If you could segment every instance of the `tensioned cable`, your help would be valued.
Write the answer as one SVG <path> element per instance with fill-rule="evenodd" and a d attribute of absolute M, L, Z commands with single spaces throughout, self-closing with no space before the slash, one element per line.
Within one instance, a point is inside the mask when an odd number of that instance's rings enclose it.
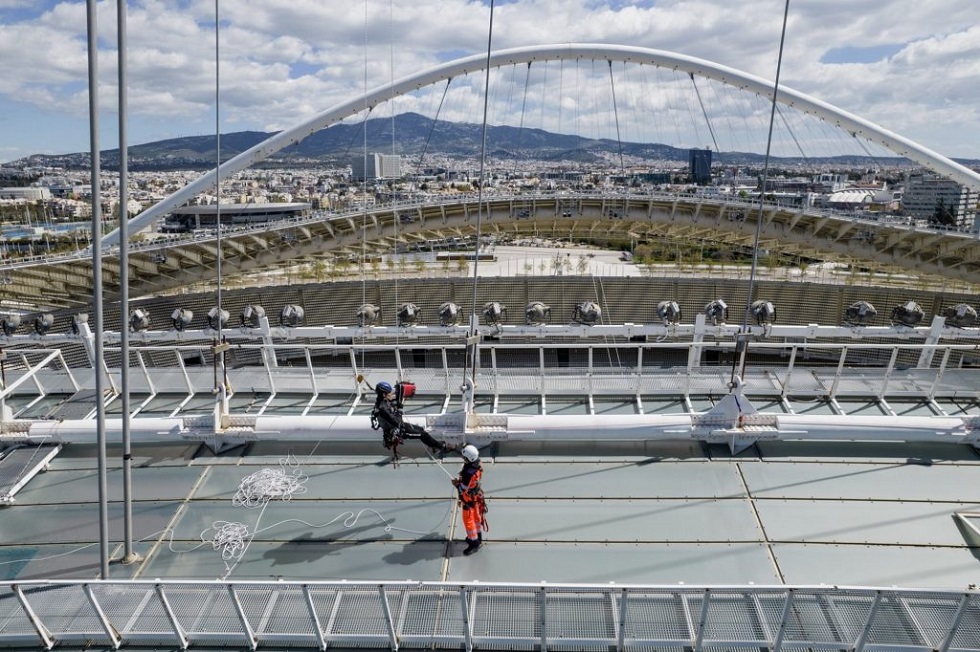
<path fill-rule="evenodd" d="M 557 128 L 557 132 L 560 136 L 562 133 L 562 124 L 563 92 L 564 75 L 563 74 L 564 59 L 559 59 L 559 86 L 558 99 Z"/>
<path fill-rule="evenodd" d="M 394 87 L 394 38 L 393 15 L 393 0 L 389 0 L 389 82 Z M 394 246 L 394 251 L 389 253 L 391 262 L 396 262 L 394 258 L 398 256 L 398 250 L 400 217 L 393 212 Z M 396 154 L 395 105 L 393 98 L 389 100 L 391 114 L 391 154 L 393 158 Z M 394 309 L 397 321 L 399 306 L 399 273 L 394 273 Z M 400 333 L 394 340 L 397 345 L 400 341 Z M 389 196 L 389 202 L 394 202 L 393 194 Z"/>
<path fill-rule="evenodd" d="M 366 250 L 368 209 L 367 205 L 368 143 L 368 120 L 372 111 L 367 102 L 368 78 L 368 27 L 369 21 L 368 0 L 364 1 L 363 60 L 363 87 L 365 100 L 364 111 L 364 118 L 362 124 L 362 172 L 361 195 L 362 209 L 361 232 L 361 246 L 360 267 L 362 298 L 361 305 L 367 304 L 366 285 Z M 366 363 L 366 351 L 362 346 L 361 353 L 361 365 L 362 371 Z"/>
<path fill-rule="evenodd" d="M 528 62 L 526 68 L 525 79 L 522 99 L 521 114 L 519 124 L 517 147 L 517 152 L 518 156 L 522 156 L 522 141 L 524 130 L 528 92 L 531 67 L 531 62 Z M 489 70 L 487 74 L 489 75 Z"/>
<path fill-rule="evenodd" d="M 796 136 L 795 132 L 790 125 L 783 111 L 777 107 L 777 112 L 787 131 L 797 148 L 801 156 L 808 165 L 809 163 L 809 159 L 804 151 L 800 142 Z"/>
<path fill-rule="evenodd" d="M 222 286 L 221 277 L 222 273 L 221 210 L 221 178 L 220 174 L 221 156 L 220 117 L 220 54 L 219 41 L 220 29 L 219 0 L 215 0 L 215 114 L 216 160 L 215 179 L 216 197 L 215 211 L 216 219 L 216 273 L 217 291 L 216 295 L 217 309 L 217 343 L 220 344 L 222 339 Z M 221 382 L 223 386 L 218 396 L 223 397 L 227 385 L 226 370 L 224 366 L 224 353 L 215 351 L 215 361 L 222 374 Z M 216 383 L 215 389 L 219 390 Z"/>
<path fill-rule="evenodd" d="M 435 116 L 432 120 L 423 145 L 416 168 L 416 178 L 420 175 L 426 153 L 430 143 L 432 135 L 437 124 L 445 101 L 452 78 L 445 81 L 446 83 L 443 92 L 436 110 Z"/>
<path fill-rule="evenodd" d="M 517 156 L 523 159 L 522 145 L 526 115 L 526 110 L 529 88 L 531 68 L 531 62 L 527 62 L 522 100 L 521 114 L 519 124 L 517 147 Z M 522 211 L 528 211 L 532 205 L 529 200 L 525 199 L 521 203 Z M 521 193 L 523 195 L 523 188 Z"/>
<path fill-rule="evenodd" d="M 620 167 L 621 173 L 625 175 L 625 166 L 623 154 L 622 142 L 620 134 L 620 127 L 617 102 L 616 97 L 616 91 L 612 66 L 612 60 L 607 60 L 609 76 L 611 93 L 616 131 Z"/>
<path fill-rule="evenodd" d="M 696 94 L 703 116 L 711 137 L 714 148 L 716 152 L 720 151 L 714 130 L 702 99 L 695 77 L 694 73 L 688 73 Z"/>
<path fill-rule="evenodd" d="M 474 246 L 473 285 L 472 301 L 469 336 L 472 340 L 476 338 L 478 283 L 479 250 L 482 231 L 482 221 L 484 205 L 483 200 L 485 189 L 485 177 L 489 99 L 490 66 L 492 51 L 492 43 L 494 4 L 494 0 L 490 0 L 484 92 L 481 149 L 479 176 L 478 205 L 476 228 L 476 236 Z M 478 350 L 474 342 L 467 346 L 469 371 L 470 369 L 472 387 L 475 388 Z"/>
<path fill-rule="evenodd" d="M 749 314 L 753 301 L 759 254 L 759 245 L 764 212 L 765 192 L 768 178 L 773 130 L 775 121 L 779 84 L 790 0 L 785 0 L 785 4 L 773 91 L 761 190 L 759 194 L 759 207 L 754 242 L 752 264 L 750 273 L 746 307 L 743 316 L 741 331 L 743 337 L 740 341 L 742 347 L 740 363 L 737 355 L 733 357 L 732 375 L 730 382 L 734 384 L 736 364 L 740 364 L 739 373 L 740 377 L 744 379 L 746 357 L 747 339 L 745 335 L 747 331 Z"/>

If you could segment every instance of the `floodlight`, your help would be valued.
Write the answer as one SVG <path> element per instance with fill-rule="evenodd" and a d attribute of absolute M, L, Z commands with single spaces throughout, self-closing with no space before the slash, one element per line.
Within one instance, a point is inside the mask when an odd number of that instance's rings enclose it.
<path fill-rule="evenodd" d="M 77 335 L 81 334 L 81 326 L 88 323 L 89 315 L 86 313 L 78 313 L 72 317 L 70 326 L 72 334 Z"/>
<path fill-rule="evenodd" d="M 726 302 L 721 299 L 717 299 L 705 305 L 704 313 L 708 320 L 713 325 L 723 324 L 726 323 L 728 316 L 728 308 Z"/>
<path fill-rule="evenodd" d="M 4 315 L 0 320 L 0 329 L 2 329 L 4 335 L 8 336 L 13 335 L 21 323 L 21 315 L 12 314 L 10 315 Z"/>
<path fill-rule="evenodd" d="M 844 317 L 844 323 L 854 326 L 864 326 L 870 324 L 877 315 L 877 311 L 871 303 L 864 301 L 859 301 L 852 304 L 845 310 Z"/>
<path fill-rule="evenodd" d="M 54 316 L 48 312 L 44 314 L 41 314 L 35 317 L 33 324 L 35 332 L 39 335 L 45 335 L 54 324 Z"/>
<path fill-rule="evenodd" d="M 295 327 L 302 323 L 305 313 L 303 307 L 295 304 L 287 304 L 280 310 L 279 322 L 281 326 L 290 327 Z"/>
<path fill-rule="evenodd" d="M 416 325 L 421 315 L 421 311 L 416 304 L 408 302 L 400 305 L 397 312 L 397 324 L 400 326 L 409 326 Z"/>
<path fill-rule="evenodd" d="M 261 318 L 266 316 L 263 306 L 251 304 L 253 305 L 247 305 L 242 311 L 240 318 L 240 323 L 243 328 L 255 328 L 259 327 Z"/>
<path fill-rule="evenodd" d="M 924 319 L 925 314 L 921 307 L 914 301 L 908 301 L 907 303 L 895 307 L 891 314 L 891 321 L 893 325 L 901 325 L 913 327 L 919 324 Z"/>
<path fill-rule="evenodd" d="M 774 306 L 770 301 L 762 300 L 757 300 L 751 304 L 750 311 L 757 324 L 761 326 L 771 325 L 776 319 L 776 310 Z"/>
<path fill-rule="evenodd" d="M 573 310 L 572 317 L 572 321 L 581 324 L 588 325 L 592 325 L 601 319 L 601 308 L 597 303 L 590 301 L 585 301 L 576 305 Z"/>
<path fill-rule="evenodd" d="M 137 308 L 131 312 L 129 323 L 130 329 L 135 332 L 143 331 L 148 329 L 150 325 L 150 317 L 148 312 L 140 308 Z"/>
<path fill-rule="evenodd" d="M 460 307 L 456 304 L 452 302 L 445 302 L 440 305 L 439 310 L 440 324 L 444 327 L 452 326 L 458 324 L 460 320 Z"/>
<path fill-rule="evenodd" d="M 540 301 L 533 301 L 527 304 L 525 311 L 525 321 L 526 325 L 541 325 L 546 324 L 550 318 L 551 308 L 547 305 Z"/>
<path fill-rule="evenodd" d="M 485 320 L 488 324 L 497 324 L 506 321 L 507 308 L 499 302 L 495 301 L 491 301 L 484 304 L 482 313 Z"/>
<path fill-rule="evenodd" d="M 954 327 L 965 328 L 971 327 L 977 323 L 977 311 L 967 303 L 962 303 L 955 306 L 946 308 L 944 313 L 946 324 Z"/>
<path fill-rule="evenodd" d="M 675 324 L 679 323 L 681 318 L 681 309 L 678 303 L 673 300 L 666 300 L 660 302 L 657 307 L 657 316 L 663 321 L 664 325 Z"/>
<path fill-rule="evenodd" d="M 226 326 L 229 318 L 229 312 L 222 308 L 216 306 L 210 309 L 205 319 L 206 327 L 213 330 L 217 330 Z"/>
<path fill-rule="evenodd" d="M 189 326 L 190 326 L 193 318 L 193 311 L 182 308 L 178 308 L 173 311 L 171 315 L 171 324 L 174 329 L 178 331 L 182 331 Z"/>
<path fill-rule="evenodd" d="M 356 316 L 357 326 L 364 327 L 376 325 L 381 318 L 381 308 L 373 304 L 365 303 L 360 306 L 357 311 Z"/>

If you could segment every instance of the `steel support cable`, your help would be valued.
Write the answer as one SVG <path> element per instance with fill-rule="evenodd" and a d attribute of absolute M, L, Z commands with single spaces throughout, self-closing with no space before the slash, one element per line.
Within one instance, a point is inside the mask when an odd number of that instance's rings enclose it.
<path fill-rule="evenodd" d="M 694 73 L 688 73 L 696 94 L 697 99 L 701 109 L 703 116 L 711 137 L 714 148 L 716 152 L 720 151 L 714 130 L 702 99 L 695 77 Z"/>
<path fill-rule="evenodd" d="M 809 163 L 809 159 L 803 149 L 803 148 L 794 131 L 790 125 L 783 111 L 778 106 L 776 110 L 788 133 L 799 151 L 801 156 L 808 165 Z"/>
<path fill-rule="evenodd" d="M 220 98 L 220 25 L 219 0 L 215 0 L 215 108 L 216 159 L 215 174 L 215 217 L 216 239 L 215 247 L 216 267 L 216 284 L 217 332 L 216 345 L 222 344 L 223 319 L 222 296 L 222 269 L 221 176 Z M 212 350 L 213 362 L 216 371 L 215 388 L 220 405 L 220 413 L 225 414 L 227 405 L 227 394 L 229 387 L 224 351 L 215 346 Z M 217 384 L 220 375 L 220 386 Z M 218 428 L 217 422 L 214 428 Z"/>
<path fill-rule="evenodd" d="M 545 108 L 547 97 L 547 82 L 548 66 L 546 61 L 541 67 L 542 73 L 541 87 L 542 91 L 542 98 L 540 104 L 540 111 L 539 120 L 540 128 L 544 129 L 545 125 Z"/>
<path fill-rule="evenodd" d="M 469 335 L 470 341 L 467 346 L 467 360 L 463 365 L 469 365 L 471 393 L 475 393 L 476 381 L 476 372 L 478 361 L 479 350 L 476 343 L 479 249 L 482 232 L 482 219 L 484 207 L 483 200 L 485 189 L 485 176 L 487 141 L 487 127 L 489 96 L 489 83 L 492 53 L 492 44 L 494 5 L 494 0 L 490 0 L 489 13 L 483 111 L 480 166 L 479 173 L 478 205 L 475 242 L 474 247 L 475 251 L 473 271 L 473 283 L 472 304 Z M 474 409 L 472 403 L 468 409 Z M 464 376 L 467 369 L 464 366 Z"/>
<path fill-rule="evenodd" d="M 452 81 L 452 78 L 446 80 L 445 86 L 437 108 L 435 116 L 432 121 L 429 129 L 426 135 L 416 168 L 416 176 L 418 177 L 421 173 L 424 157 L 431 141 L 432 135 L 437 124 L 446 98 L 448 93 L 448 89 Z"/>
<path fill-rule="evenodd" d="M 620 127 L 614 77 L 612 69 L 612 60 L 607 60 L 611 93 L 616 131 L 617 142 L 621 173 L 625 175 L 625 167 L 623 153 L 622 142 L 620 134 Z"/>
<path fill-rule="evenodd" d="M 367 242 L 367 224 L 368 220 L 367 191 L 368 161 L 368 120 L 373 110 L 365 99 L 364 112 L 364 118 L 362 122 L 362 162 L 361 201 L 362 207 L 360 269 L 362 297 L 361 305 L 367 304 L 366 284 Z M 368 0 L 364 1 L 363 60 L 363 82 L 366 97 L 368 87 L 368 27 L 369 23 Z M 366 364 L 366 350 L 362 346 L 361 353 L 361 370 L 363 371 Z M 361 342 L 366 343 L 366 337 Z"/>
<path fill-rule="evenodd" d="M 521 114 L 519 124 L 517 146 L 517 153 L 519 157 L 522 151 L 524 127 L 526 115 L 527 100 L 529 85 L 531 67 L 532 63 L 528 61 L 526 68 L 522 100 Z"/>
<path fill-rule="evenodd" d="M 563 85 L 564 81 L 564 60 L 559 60 L 559 83 L 558 102 L 557 125 L 557 133 L 560 135 L 562 131 Z"/>
<path fill-rule="evenodd" d="M 735 381 L 736 365 L 739 365 L 738 374 L 744 381 L 745 364 L 746 364 L 748 320 L 754 296 L 756 275 L 758 266 L 759 250 L 759 245 L 764 214 L 765 194 L 769 170 L 772 138 L 776 112 L 782 59 L 783 55 L 790 0 L 785 0 L 784 12 L 777 60 L 776 73 L 773 86 L 771 108 L 761 190 L 759 196 L 759 207 L 754 240 L 752 264 L 750 273 L 746 304 L 741 327 L 741 337 L 737 343 L 737 349 L 741 349 L 741 361 L 738 355 L 734 356 L 730 382 L 734 386 Z"/>
<path fill-rule="evenodd" d="M 524 126 L 526 117 L 526 110 L 530 76 L 532 62 L 528 62 L 526 67 L 524 85 L 522 97 L 521 117 L 519 122 L 518 139 L 516 148 L 518 157 L 522 157 L 522 153 Z M 522 211 L 530 212 L 531 207 L 531 203 L 525 199 L 521 204 Z M 489 75 L 489 69 L 487 74 Z"/>
<path fill-rule="evenodd" d="M 394 86 L 394 53 L 393 0 L 389 0 L 389 84 Z M 397 265 L 400 217 L 392 211 L 394 238 L 394 250 L 388 254 L 392 256 L 391 261 Z M 391 115 L 391 155 L 393 161 L 396 154 L 396 136 L 395 105 L 394 101 L 389 100 Z M 399 274 L 396 270 L 395 275 L 394 300 L 394 308 L 397 320 L 397 312 L 399 308 Z M 395 338 L 396 345 L 400 343 L 400 335 Z M 393 198 L 389 197 L 389 202 Z"/>
<path fill-rule="evenodd" d="M 732 119 L 731 111 L 726 110 L 721 112 L 728 128 L 728 134 L 732 144 L 728 148 L 732 150 L 736 150 L 740 149 L 738 140 Z M 733 93 L 735 92 L 732 87 L 723 84 L 722 89 L 730 101 Z M 731 104 L 732 108 L 737 106 L 737 102 L 732 102 Z M 743 122 L 746 122 L 744 118 L 743 116 Z"/>
<path fill-rule="evenodd" d="M 627 99 L 630 107 L 631 121 L 635 131 L 632 137 L 628 133 L 626 138 L 632 142 L 642 142 L 644 133 L 642 128 L 643 122 L 640 116 L 641 107 L 638 99 L 631 90 L 632 84 L 626 83 Z M 626 82 L 630 81 L 629 69 L 624 61 L 623 66 L 623 75 Z M 648 140 L 645 142 L 653 142 Z"/>

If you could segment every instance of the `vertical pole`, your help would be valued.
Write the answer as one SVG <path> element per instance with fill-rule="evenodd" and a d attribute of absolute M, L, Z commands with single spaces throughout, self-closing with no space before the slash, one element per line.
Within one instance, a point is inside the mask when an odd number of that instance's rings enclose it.
<path fill-rule="evenodd" d="M 120 269 L 121 366 L 122 432 L 123 458 L 124 544 L 123 564 L 127 564 L 138 560 L 133 548 L 131 423 L 129 375 L 129 338 L 128 317 L 129 313 L 128 262 L 129 245 L 128 232 L 128 153 L 127 123 L 128 113 L 127 84 L 127 0 L 117 0 L 119 116 L 119 166 L 120 182 L 119 205 Z"/>
<path fill-rule="evenodd" d="M 87 18 L 90 149 L 91 169 L 93 260 L 93 307 L 95 322 L 95 381 L 97 421 L 96 425 L 98 448 L 98 478 L 100 553 L 100 573 L 102 579 L 108 579 L 108 519 L 105 414 L 103 395 L 104 334 L 102 280 L 102 236 L 100 188 L 101 177 L 99 139 L 98 93 L 98 47 L 96 0 L 87 0 Z"/>
<path fill-rule="evenodd" d="M 759 201 L 759 208 L 754 239 L 753 255 L 747 297 L 740 334 L 736 341 L 737 347 L 736 352 L 742 354 L 738 374 L 743 380 L 745 377 L 745 351 L 748 345 L 748 318 L 754 298 L 755 288 L 755 280 L 758 266 L 759 246 L 764 212 L 765 196 L 770 164 L 770 155 L 781 69 L 790 0 L 785 0 L 783 21 L 779 46 L 768 130 L 767 142 Z M 731 381 L 734 385 L 738 356 L 733 356 L 733 363 Z"/>

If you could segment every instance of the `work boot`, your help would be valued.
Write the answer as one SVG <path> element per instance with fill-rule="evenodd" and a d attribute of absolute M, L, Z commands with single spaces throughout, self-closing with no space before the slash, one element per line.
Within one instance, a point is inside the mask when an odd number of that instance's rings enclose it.
<path fill-rule="evenodd" d="M 481 545 L 481 541 L 478 539 L 467 539 L 467 548 L 464 549 L 463 554 L 467 556 L 471 555 L 478 551 Z"/>

